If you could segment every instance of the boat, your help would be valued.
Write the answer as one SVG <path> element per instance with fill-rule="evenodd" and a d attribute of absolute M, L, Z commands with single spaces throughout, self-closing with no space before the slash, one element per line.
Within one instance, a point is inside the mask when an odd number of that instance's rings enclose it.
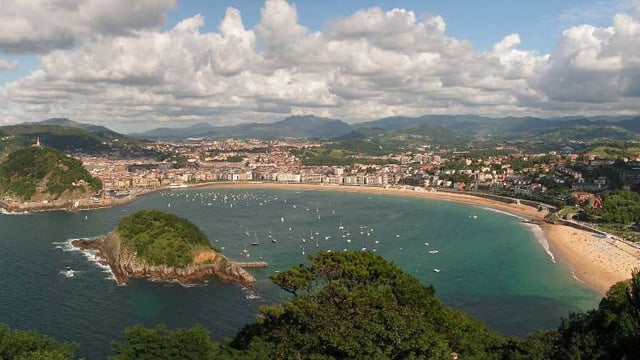
<path fill-rule="evenodd" d="M 284 217 L 281 217 L 281 222 L 284 222 Z"/>
<path fill-rule="evenodd" d="M 338 230 L 344 230 L 344 226 L 342 224 L 340 219 Z"/>
<path fill-rule="evenodd" d="M 64 271 L 61 272 L 63 275 L 69 278 L 70 277 L 74 277 L 75 273 L 71 268 L 67 266 Z"/>
<path fill-rule="evenodd" d="M 316 241 L 316 248 L 319 248 L 319 243 L 317 238 Z"/>
<path fill-rule="evenodd" d="M 277 241 L 277 239 L 275 238 L 271 238 L 272 243 L 276 243 Z"/>
<path fill-rule="evenodd" d="M 246 247 L 246 243 L 245 246 L 243 250 L 241 252 L 241 256 L 247 258 L 251 257 L 250 256 L 250 255 Z"/>
<path fill-rule="evenodd" d="M 440 269 L 435 268 L 434 267 L 433 272 L 438 273 L 440 272 Z"/>
<path fill-rule="evenodd" d="M 252 242 L 251 243 L 252 246 L 258 246 L 260 244 L 258 238 L 257 240 L 257 235 L 258 234 L 254 233 L 254 241 Z"/>
<path fill-rule="evenodd" d="M 436 250 L 431 250 L 427 252 L 430 254 L 436 254 L 440 251 Z"/>

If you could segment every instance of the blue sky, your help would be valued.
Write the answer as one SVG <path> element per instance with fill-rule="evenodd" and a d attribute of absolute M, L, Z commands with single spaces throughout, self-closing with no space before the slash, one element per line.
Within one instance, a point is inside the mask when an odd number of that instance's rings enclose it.
<path fill-rule="evenodd" d="M 227 1 L 173 0 L 37 0 L 6 4 L 0 14 L 0 125 L 60 116 L 131 129 L 177 125 L 203 121 L 219 124 L 277 120 L 292 114 L 313 114 L 355 122 L 395 115 L 416 116 L 429 113 L 472 113 L 493 116 L 542 116 L 610 114 L 638 114 L 640 106 L 640 22 L 640 0 L 563 0 L 513 1 L 442 0 L 370 1 L 247 0 Z"/>
<path fill-rule="evenodd" d="M 313 31 L 321 30 L 327 21 L 339 17 L 346 17 L 359 10 L 374 7 L 380 7 L 386 10 L 401 8 L 412 10 L 418 15 L 429 14 L 442 16 L 447 24 L 447 33 L 451 36 L 470 40 L 478 49 L 483 50 L 488 48 L 505 36 L 512 33 L 519 33 L 523 41 L 521 48 L 547 53 L 551 51 L 558 37 L 564 29 L 572 25 L 587 23 L 597 26 L 609 25 L 613 14 L 617 11 L 628 9 L 632 3 L 623 1 L 547 0 L 526 0 L 522 1 L 504 0 L 481 1 L 475 0 L 405 0 L 383 1 L 343 0 L 301 1 L 293 1 L 298 10 L 299 22 Z M 218 22 L 223 18 L 226 8 L 230 6 L 240 10 L 246 27 L 253 27 L 259 22 L 261 2 L 256 0 L 214 1 L 186 0 L 179 3 L 177 9 L 168 13 L 167 28 L 171 27 L 184 18 L 200 13 L 210 19 L 204 29 L 211 31 L 216 29 Z"/>

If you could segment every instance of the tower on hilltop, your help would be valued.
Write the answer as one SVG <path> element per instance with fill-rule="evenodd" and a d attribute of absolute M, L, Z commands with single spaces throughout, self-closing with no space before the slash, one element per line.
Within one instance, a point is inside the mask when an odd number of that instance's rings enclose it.
<path fill-rule="evenodd" d="M 38 148 L 42 147 L 41 146 L 40 138 L 38 136 L 35 143 L 31 145 L 31 147 Z"/>

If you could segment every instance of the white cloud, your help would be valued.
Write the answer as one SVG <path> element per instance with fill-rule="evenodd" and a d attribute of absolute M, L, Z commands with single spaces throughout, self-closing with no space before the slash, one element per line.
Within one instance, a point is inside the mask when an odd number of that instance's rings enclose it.
<path fill-rule="evenodd" d="M 115 26 L 108 36 L 94 36 L 76 47 L 56 50 L 41 56 L 41 68 L 29 75 L 6 85 L 0 91 L 0 99 L 11 104 L 10 110 L 0 111 L 0 118 L 36 120 L 52 116 L 66 116 L 76 119 L 126 128 L 155 122 L 208 121 L 224 124 L 251 121 L 268 121 L 280 118 L 285 114 L 309 113 L 355 121 L 394 115 L 421 115 L 427 113 L 473 113 L 491 115 L 556 115 L 568 113 L 632 112 L 640 110 L 640 48 L 640 25 L 632 15 L 615 15 L 612 27 L 576 26 L 566 30 L 550 55 L 518 49 L 521 41 L 519 34 L 509 34 L 487 51 L 477 51 L 469 41 L 447 36 L 444 18 L 428 15 L 418 16 L 411 11 L 402 9 L 383 10 L 379 8 L 363 9 L 347 17 L 330 21 L 324 29 L 313 33 L 299 23 L 295 6 L 283 0 L 267 0 L 263 6 L 259 24 L 253 29 L 245 28 L 239 10 L 228 8 L 216 31 L 202 32 L 203 25 L 210 20 L 198 15 L 183 20 L 172 29 L 160 32 L 152 28 L 116 36 Z"/>
<path fill-rule="evenodd" d="M 9 70 L 13 70 L 17 68 L 18 67 L 18 63 L 15 60 L 11 62 L 4 60 L 0 58 L 0 71 Z"/>
<path fill-rule="evenodd" d="M 129 0 L 30 0 L 26 1 L 0 0 L 0 51 L 8 53 L 19 53 L 23 54 L 42 53 L 61 48 L 70 48 L 80 41 L 89 37 L 97 35 L 125 35 L 141 29 L 158 29 L 164 22 L 164 12 L 175 7 L 176 0 L 137 0 L 133 2 Z"/>
<path fill-rule="evenodd" d="M 581 103 L 624 104 L 628 98 L 636 98 L 640 96 L 640 86 L 637 82 L 640 78 L 640 23 L 637 18 L 622 14 L 616 14 L 613 19 L 613 26 L 604 28 L 600 28 L 589 25 L 576 26 L 565 30 L 543 71 L 538 76 L 534 83 L 551 101 Z M 639 110 L 636 105 L 632 110 Z M 606 109 L 614 106 L 602 107 Z"/>

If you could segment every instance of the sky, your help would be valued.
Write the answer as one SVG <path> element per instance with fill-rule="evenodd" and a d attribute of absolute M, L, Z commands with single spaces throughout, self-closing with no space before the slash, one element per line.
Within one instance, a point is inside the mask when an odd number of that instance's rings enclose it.
<path fill-rule="evenodd" d="M 140 131 L 157 127 L 178 127 L 205 121 L 213 125 L 276 121 L 292 115 L 307 114 L 340 119 L 351 123 L 393 116 L 418 116 L 426 114 L 474 114 L 490 116 L 638 115 L 640 111 L 640 0 L 490 0 L 397 0 L 393 1 L 231 0 L 0 0 L 0 125 L 58 117 L 107 126 L 118 131 Z"/>

